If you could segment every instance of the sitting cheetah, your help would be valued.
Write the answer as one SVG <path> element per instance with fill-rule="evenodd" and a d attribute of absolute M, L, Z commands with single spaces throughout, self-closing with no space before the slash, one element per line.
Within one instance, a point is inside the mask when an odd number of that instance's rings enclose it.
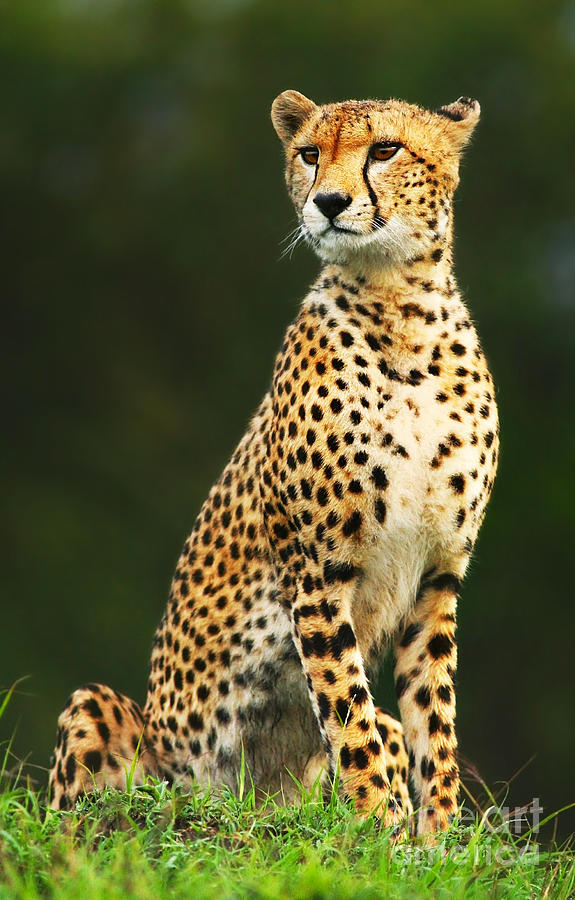
<path fill-rule="evenodd" d="M 423 835 L 446 827 L 456 809 L 459 785 L 455 731 L 456 601 L 493 484 L 497 461 L 498 427 L 492 378 L 452 271 L 452 197 L 457 185 L 460 155 L 479 118 L 479 103 L 465 98 L 432 112 L 398 101 L 347 102 L 319 107 L 298 92 L 286 91 L 273 102 L 272 121 L 285 150 L 287 186 L 299 217 L 301 233 L 324 264 L 277 356 L 272 385 L 231 460 L 205 502 L 178 562 L 167 609 L 155 636 L 145 709 L 105 686 L 91 685 L 74 692 L 59 721 L 58 741 L 50 782 L 50 804 L 69 809 L 80 793 L 107 783 L 121 787 L 140 740 L 136 782 L 150 773 L 174 782 L 236 785 L 243 757 L 256 789 L 294 799 L 299 783 L 310 787 L 321 771 L 340 772 L 344 790 L 361 814 L 375 813 L 386 824 L 396 824 L 409 812 L 408 769 L 417 793 L 418 831 Z M 387 647 L 394 643 L 395 683 L 403 726 L 374 705 L 369 684 Z"/>

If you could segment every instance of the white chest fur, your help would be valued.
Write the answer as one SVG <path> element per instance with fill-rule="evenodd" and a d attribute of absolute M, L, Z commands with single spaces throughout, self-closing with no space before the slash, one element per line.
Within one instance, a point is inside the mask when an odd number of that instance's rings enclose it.
<path fill-rule="evenodd" d="M 335 296 L 327 298 L 327 309 L 320 327 L 329 338 L 324 365 L 333 364 L 333 354 L 343 361 L 349 389 L 345 396 L 346 409 L 357 409 L 361 416 L 354 433 L 369 451 L 369 464 L 386 472 L 386 525 L 365 533 L 359 561 L 363 576 L 354 601 L 353 617 L 362 652 L 367 655 L 373 644 L 394 633 L 413 605 L 424 573 L 435 567 L 462 575 L 479 526 L 487 492 L 483 481 L 485 458 L 483 442 L 490 429 L 497 429 L 494 404 L 486 419 L 480 413 L 490 378 L 466 309 L 457 296 L 444 300 L 432 322 L 422 306 L 414 316 L 403 315 L 401 297 L 382 309 L 380 321 L 365 324 L 366 313 L 354 314 L 353 302 L 342 312 Z M 359 310 L 368 308 L 369 299 L 361 299 Z M 341 429 L 340 419 L 332 424 Z M 425 297 L 428 307 L 433 298 Z"/>

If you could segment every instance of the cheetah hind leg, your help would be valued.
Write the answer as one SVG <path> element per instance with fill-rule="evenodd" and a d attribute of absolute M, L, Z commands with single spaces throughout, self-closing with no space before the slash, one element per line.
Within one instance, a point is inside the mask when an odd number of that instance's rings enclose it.
<path fill-rule="evenodd" d="M 75 691 L 69 699 L 58 721 L 57 742 L 51 765 L 48 788 L 48 807 L 62 810 L 71 809 L 83 794 L 109 786 L 125 791 L 127 778 L 137 754 L 132 780 L 133 785 L 142 784 L 147 775 L 158 775 L 155 757 L 145 741 L 145 722 L 141 709 L 133 700 L 103 685 L 89 684 Z"/>

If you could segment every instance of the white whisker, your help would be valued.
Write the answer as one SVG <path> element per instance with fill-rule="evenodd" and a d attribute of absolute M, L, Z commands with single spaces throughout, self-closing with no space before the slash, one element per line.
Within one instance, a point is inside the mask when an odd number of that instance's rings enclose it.
<path fill-rule="evenodd" d="M 287 243 L 280 256 L 280 260 L 287 256 L 291 257 L 297 245 L 307 237 L 305 228 L 303 224 L 299 223 L 286 237 L 281 243 Z"/>

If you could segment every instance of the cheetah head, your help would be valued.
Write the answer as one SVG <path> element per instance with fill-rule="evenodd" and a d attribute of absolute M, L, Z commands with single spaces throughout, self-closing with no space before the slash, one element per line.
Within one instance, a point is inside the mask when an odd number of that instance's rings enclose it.
<path fill-rule="evenodd" d="M 279 95 L 272 105 L 272 122 L 286 152 L 286 182 L 300 220 L 301 233 L 325 262 L 349 263 L 355 260 L 383 267 L 400 263 L 435 252 L 451 236 L 450 213 L 453 192 L 457 186 L 460 155 L 480 116 L 478 101 L 462 98 L 433 112 L 401 101 L 355 101 L 319 106 L 298 92 L 289 90 Z"/>

